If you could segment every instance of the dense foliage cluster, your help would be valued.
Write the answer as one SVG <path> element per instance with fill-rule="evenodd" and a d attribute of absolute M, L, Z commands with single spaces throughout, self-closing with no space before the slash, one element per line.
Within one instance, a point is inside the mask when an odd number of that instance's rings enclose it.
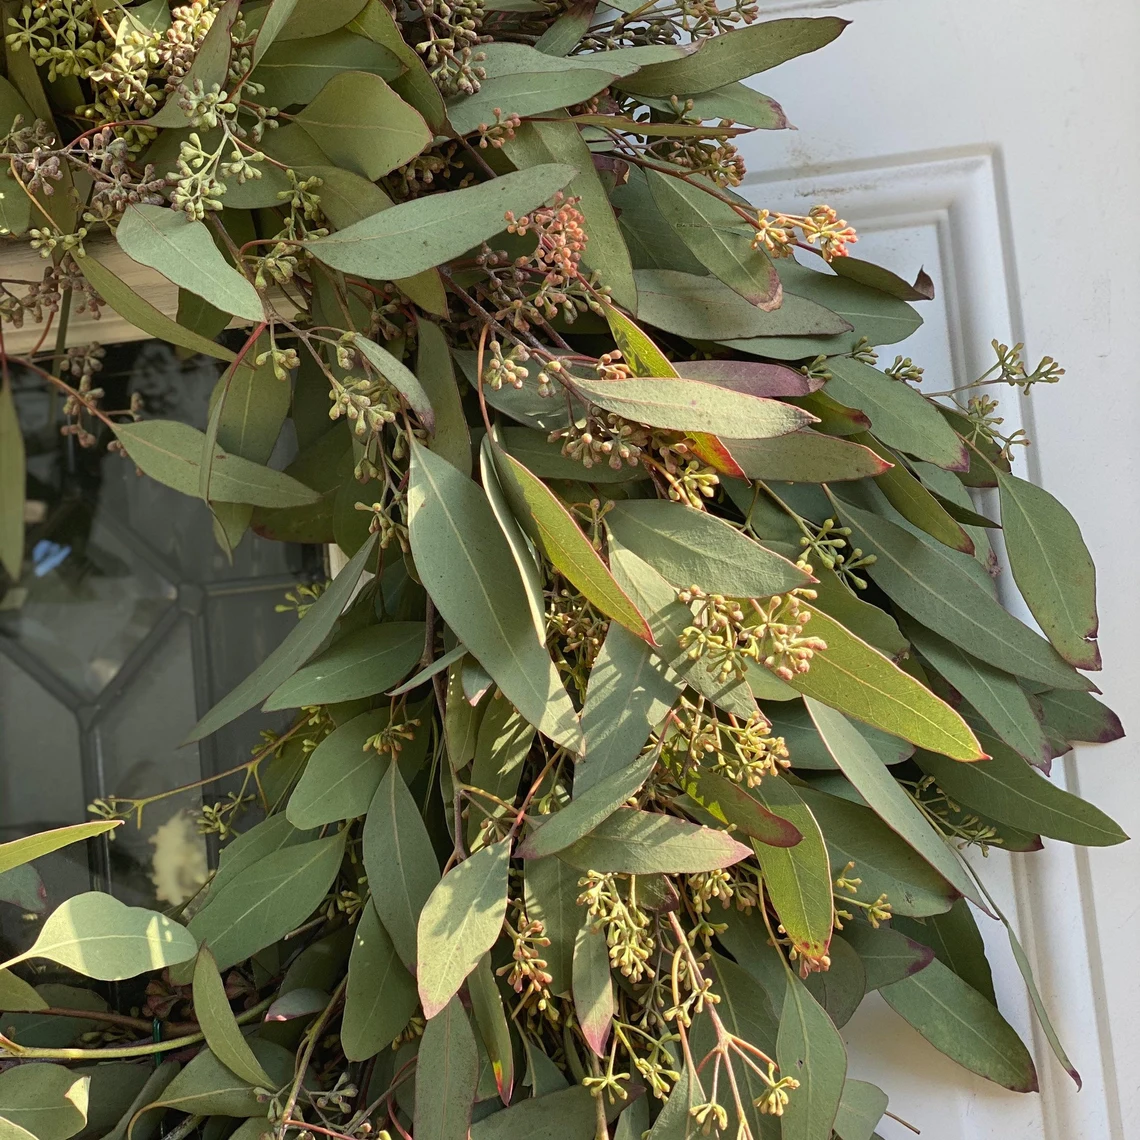
<path fill-rule="evenodd" d="M 1121 731 L 1082 671 L 1099 669 L 1093 566 L 1072 518 L 1049 494 L 1016 476 L 990 385 L 1024 391 L 1061 373 L 998 343 L 992 371 L 957 390 L 924 394 L 922 369 L 879 350 L 910 335 L 932 290 L 848 255 L 857 234 L 825 203 L 797 216 L 758 208 L 741 195 L 740 133 L 787 126 L 782 109 L 742 80 L 835 39 L 841 19 L 764 20 L 746 3 L 520 0 L 272 0 L 4 3 L 5 78 L 0 78 L 0 223 L 43 254 L 42 278 L 0 281 L 3 326 L 42 323 L 41 352 L 5 360 L 0 402 L 0 557 L 13 580 L 22 573 L 23 459 L 7 371 L 18 364 L 61 393 L 62 431 L 207 505 L 226 551 L 246 533 L 340 547 L 349 561 L 331 581 L 291 595 L 300 620 L 280 648 L 197 724 L 197 741 L 254 707 L 296 711 L 290 727 L 235 764 L 228 796 L 207 789 L 200 825 L 222 841 L 220 865 L 197 895 L 162 915 L 92 892 L 62 903 L 0 974 L 0 1115 L 6 1136 L 274 1136 L 454 1140 L 724 1137 L 869 1140 L 888 1103 L 878 1088 L 850 1078 L 839 1029 L 873 990 L 944 1054 L 1012 1090 L 1037 1088 L 1032 1057 L 999 1012 L 974 913 L 1004 923 L 1046 1035 L 1068 1070 L 1015 935 L 963 850 L 1121 842 L 1112 820 L 1047 779 L 1054 758 Z M 71 317 L 106 306 L 151 336 L 223 361 L 206 431 L 104 403 L 98 345 L 67 346 Z M 94 822 L 0 846 L 0 875 L 142 812 L 141 800 L 97 802 Z M 119 988 L 120 1008 L 52 1009 L 28 965 L 41 959 Z M 127 257 L 180 287 L 176 319 L 122 278 Z M 998 600 L 1003 563 L 1043 633 L 1020 622 Z M 284 428 L 298 448 L 285 471 L 266 466 Z M 248 330 L 236 352 L 218 338 L 232 322 Z"/>

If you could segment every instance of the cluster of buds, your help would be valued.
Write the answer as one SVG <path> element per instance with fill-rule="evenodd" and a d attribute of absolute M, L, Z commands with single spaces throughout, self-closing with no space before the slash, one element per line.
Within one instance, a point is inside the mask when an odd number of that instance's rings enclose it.
<path fill-rule="evenodd" d="M 233 825 L 256 799 L 255 795 L 243 795 L 237 792 L 230 792 L 225 800 L 212 804 L 203 804 L 197 817 L 196 822 L 198 832 L 203 835 L 216 834 L 220 841 L 226 841 L 235 835 Z"/>
<path fill-rule="evenodd" d="M 475 49 L 482 41 L 480 30 L 484 17 L 482 0 L 416 0 L 423 13 L 430 37 L 414 46 L 424 58 L 432 79 L 445 97 L 474 93 L 479 90 L 481 80 L 486 77 L 485 69 L 479 66 L 486 56 Z"/>
<path fill-rule="evenodd" d="M 255 366 L 260 367 L 270 361 L 276 379 L 283 382 L 288 380 L 290 373 L 300 365 L 300 358 L 295 348 L 279 348 L 274 344 L 271 348 L 255 356 L 254 361 Z"/>
<path fill-rule="evenodd" d="M 867 920 L 873 928 L 878 929 L 881 922 L 888 921 L 892 916 L 892 908 L 886 894 L 881 894 L 872 902 L 864 902 L 855 897 L 862 882 L 860 878 L 852 877 L 851 873 L 855 868 L 855 862 L 848 862 L 843 870 L 835 880 L 836 898 L 841 906 L 854 905 L 862 910 Z M 853 917 L 852 913 L 837 906 L 835 911 L 834 924 L 837 930 L 843 930 L 842 920 L 850 921 Z"/>
<path fill-rule="evenodd" d="M 474 174 L 470 172 L 458 175 L 458 169 L 462 167 L 462 155 L 457 159 L 458 145 L 453 142 L 444 142 L 429 149 L 393 171 L 387 178 L 387 185 L 393 189 L 393 197 L 401 201 L 412 199 L 433 189 L 437 177 L 445 178 L 455 170 L 458 176 L 455 182 L 456 188 L 463 188 L 473 182 Z"/>
<path fill-rule="evenodd" d="M 396 759 L 406 743 L 413 739 L 421 722 L 418 718 L 407 718 L 402 715 L 399 719 L 394 718 L 382 729 L 368 738 L 363 745 L 363 751 L 373 750 L 380 755 L 388 755 Z"/>
<path fill-rule="evenodd" d="M 765 209 L 758 212 L 752 244 L 754 249 L 763 249 L 773 257 L 788 257 L 801 239 L 809 245 L 817 245 L 824 259 L 829 262 L 837 257 L 848 256 L 847 246 L 858 240 L 855 230 L 839 217 L 834 209 L 826 205 L 816 205 L 805 216 L 777 213 Z"/>
<path fill-rule="evenodd" d="M 344 383 L 331 376 L 330 399 L 332 403 L 329 414 L 330 419 L 337 420 L 344 413 L 352 424 L 354 433 L 362 440 L 379 434 L 387 424 L 395 422 L 400 406 L 399 394 L 385 381 L 364 377 L 358 378 L 346 377 Z"/>
<path fill-rule="evenodd" d="M 406 517 L 406 495 L 399 495 L 395 501 L 366 503 L 357 501 L 354 505 L 355 510 L 369 512 L 372 516 L 369 525 L 369 533 L 378 535 L 381 549 L 386 549 L 394 540 L 405 554 L 410 552 L 410 540 Z"/>
<path fill-rule="evenodd" d="M 327 582 L 302 583 L 285 594 L 286 602 L 275 605 L 275 612 L 280 613 L 295 612 L 299 620 L 303 618 L 331 583 Z"/>
<path fill-rule="evenodd" d="M 508 920 L 504 926 L 512 941 L 512 963 L 495 971 L 500 976 L 506 976 L 507 982 L 515 992 L 523 995 L 524 1002 L 531 1003 L 540 1011 L 556 1019 L 557 1008 L 548 989 L 553 979 L 541 952 L 552 943 L 545 935 L 543 922 L 525 917 L 521 903 L 516 900 L 514 905 L 518 912 L 517 927 L 512 927 Z"/>
<path fill-rule="evenodd" d="M 577 904 L 586 906 L 589 914 L 595 920 L 592 929 L 605 932 L 611 965 L 634 983 L 640 981 L 650 969 L 648 963 L 655 946 L 648 915 L 636 904 L 636 876 L 627 876 L 629 900 L 622 897 L 615 874 L 591 871 L 578 882 L 584 889 Z"/>
<path fill-rule="evenodd" d="M 562 455 L 580 462 L 587 469 L 605 461 L 611 469 L 619 470 L 625 465 L 636 466 L 651 442 L 651 432 L 642 425 L 626 420 L 617 414 L 590 405 L 585 419 L 552 432 L 549 437 L 550 442 L 562 442 Z"/>
<path fill-rule="evenodd" d="M 1026 394 L 1034 383 L 1057 383 L 1065 372 L 1052 357 L 1045 356 L 1031 372 L 1027 369 L 1022 356 L 1024 344 L 1018 343 L 1011 347 L 1001 343 L 995 339 L 990 343 L 997 357 L 997 364 L 993 370 L 1000 372 L 996 380 L 1018 388 Z"/>
<path fill-rule="evenodd" d="M 55 230 L 33 228 L 29 230 L 31 248 L 38 250 L 42 258 L 47 259 L 53 256 L 57 250 L 63 253 L 74 253 L 82 257 L 85 253 L 83 242 L 88 233 L 87 227 L 80 227 L 76 232 L 65 234 Z"/>
<path fill-rule="evenodd" d="M 494 117 L 494 123 L 481 123 L 478 127 L 479 140 L 478 145 L 481 149 L 485 149 L 489 146 L 497 149 L 502 147 L 506 141 L 513 139 L 517 130 L 521 127 L 521 118 L 516 114 L 509 114 L 504 118 L 501 108 L 496 107 L 493 111 Z"/>
<path fill-rule="evenodd" d="M 683 697 L 670 720 L 670 731 L 664 743 L 667 755 L 676 759 L 680 768 L 689 771 L 700 766 L 736 783 L 752 788 L 758 786 L 765 776 L 776 775 L 791 765 L 785 738 L 771 735 L 771 725 L 757 709 L 743 724 L 732 716 L 726 722 L 705 711 L 705 703 L 702 698 L 695 704 Z"/>
<path fill-rule="evenodd" d="M 815 591 L 800 589 L 773 596 L 763 603 L 756 599 L 747 600 L 752 613 L 747 615 L 740 600 L 706 592 L 696 585 L 678 592 L 677 601 L 693 608 L 694 622 L 682 632 L 680 644 L 692 661 L 707 657 L 722 681 L 734 675 L 741 679 L 745 677 L 749 661 L 764 665 L 782 679 L 790 680 L 798 673 L 808 672 L 814 653 L 828 648 L 822 639 L 801 635 L 812 613 L 801 606 L 800 598 L 815 599 Z"/>
<path fill-rule="evenodd" d="M 856 572 L 875 563 L 878 557 L 873 554 L 866 554 L 858 547 L 848 550 L 852 528 L 838 525 L 835 519 L 827 518 L 814 534 L 806 535 L 800 539 L 800 545 L 805 550 L 797 562 L 810 574 L 813 570 L 807 559 L 818 559 L 825 568 L 836 571 L 857 589 L 867 589 L 867 581 Z"/>
<path fill-rule="evenodd" d="M 1000 446 L 1000 456 L 1008 461 L 1012 459 L 1012 450 L 1014 446 L 1028 446 L 1029 440 L 1024 429 L 1019 428 L 1007 435 L 999 430 L 1005 418 L 995 414 L 999 406 L 998 401 L 986 396 L 974 396 L 969 399 L 966 415 L 972 426 L 970 441 L 975 444 L 983 441 Z"/>
<path fill-rule="evenodd" d="M 886 375 L 893 379 L 906 382 L 921 383 L 924 375 L 924 369 L 913 362 L 911 358 L 897 355 L 893 363 L 883 371 Z"/>
<path fill-rule="evenodd" d="M 706 137 L 692 136 L 665 139 L 650 149 L 672 164 L 684 168 L 697 175 L 702 175 L 721 187 L 739 186 L 746 173 L 745 164 L 737 149 L 730 140 L 734 124 L 732 120 L 721 120 L 716 128 L 702 126 L 700 113 L 694 113 L 694 100 L 671 96 L 671 104 L 680 124 L 700 125 L 710 133 Z"/>

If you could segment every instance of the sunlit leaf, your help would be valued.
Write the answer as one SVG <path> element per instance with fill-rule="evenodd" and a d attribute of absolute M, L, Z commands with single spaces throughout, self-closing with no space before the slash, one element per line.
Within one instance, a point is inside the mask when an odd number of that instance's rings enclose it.
<path fill-rule="evenodd" d="M 12 1126 L 31 1134 L 38 1140 L 66 1140 L 82 1130 L 87 1122 L 90 1077 L 78 1075 L 59 1064 L 36 1064 L 10 1068 L 0 1075 L 0 1135 L 6 1135 Z"/>
<path fill-rule="evenodd" d="M 0 845 L 0 874 L 67 846 L 110 832 L 123 824 L 120 819 L 108 820 L 98 820 L 40 832 Z"/>
<path fill-rule="evenodd" d="M 594 930 L 592 919 L 587 919 L 579 930 L 575 943 L 573 973 L 573 995 L 575 1012 L 587 1043 L 597 1056 L 605 1057 L 615 1011 L 615 1002 L 610 970 L 610 957 L 604 930 Z"/>
<path fill-rule="evenodd" d="M 112 896 L 99 892 L 87 892 L 70 898 L 61 903 L 43 923 L 32 947 L 4 963 L 5 968 L 31 958 L 46 958 L 89 977 L 105 981 L 116 981 L 185 961 L 193 956 L 197 948 L 197 940 L 192 932 L 161 914 L 144 908 L 126 906 Z"/>

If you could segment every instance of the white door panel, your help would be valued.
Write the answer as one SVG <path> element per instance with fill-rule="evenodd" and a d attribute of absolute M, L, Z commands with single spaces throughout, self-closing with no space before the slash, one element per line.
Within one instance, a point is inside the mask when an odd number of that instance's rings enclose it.
<path fill-rule="evenodd" d="M 741 141 L 749 175 L 742 192 L 769 209 L 828 202 L 861 232 L 853 251 L 911 278 L 924 265 L 939 289 L 936 301 L 919 306 L 927 323 L 909 342 L 880 350 L 888 364 L 899 351 L 925 367 L 928 391 L 967 382 L 989 367 L 991 339 L 1026 342 L 1028 356 L 1054 355 L 1068 371 L 1059 386 L 1038 388 L 1028 401 L 1011 390 L 1002 394 L 1007 426 L 1024 424 L 1034 442 L 1021 471 L 1056 493 L 1075 513 L 1098 564 L 1105 697 L 1134 729 L 1140 680 L 1140 611 L 1134 602 L 1140 508 L 1140 381 L 1132 332 L 1140 306 L 1140 270 L 1132 245 L 1131 211 L 1140 187 L 1140 89 L 1134 55 L 1140 36 L 1140 7 L 1127 0 L 858 0 L 844 4 L 762 4 L 762 16 L 838 14 L 854 21 L 837 43 L 752 81 L 783 104 L 798 132 L 756 132 Z M 1043 1095 L 1014 1095 L 966 1073 L 939 1055 L 877 999 L 868 1001 L 847 1028 L 853 1075 L 876 1081 L 892 1096 L 891 1110 L 918 1125 L 927 1140 L 1132 1140 L 1140 1136 L 1140 895 L 1140 849 L 1133 845 L 1085 852 L 1047 841 L 1046 851 L 1024 857 L 995 852 L 979 865 L 1000 903 L 1015 921 L 1060 1034 L 1086 1085 L 1079 1095 L 1037 1028 L 1001 926 L 982 918 L 1002 1011 L 1032 1043 Z M 1140 770 L 1135 744 L 1127 740 L 1058 763 L 1055 778 L 1109 811 L 1130 834 L 1140 834 Z M 901 1140 L 907 1130 L 887 1119 L 880 1129 L 886 1140 Z"/>

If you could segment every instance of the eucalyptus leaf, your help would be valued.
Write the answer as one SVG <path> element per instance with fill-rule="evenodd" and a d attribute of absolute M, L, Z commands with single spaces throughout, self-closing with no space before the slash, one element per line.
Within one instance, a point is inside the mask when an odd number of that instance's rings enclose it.
<path fill-rule="evenodd" d="M 231 1072 L 253 1086 L 268 1089 L 273 1088 L 273 1079 L 267 1074 L 238 1027 L 215 960 L 208 947 L 204 945 L 199 949 L 193 977 L 193 994 L 195 1014 L 211 1051 Z"/>
<path fill-rule="evenodd" d="M 115 424 L 115 435 L 129 457 L 145 474 L 185 495 L 199 497 L 201 481 L 201 459 L 206 445 L 206 435 L 187 424 L 172 419 Z M 320 495 L 285 473 L 227 452 L 216 445 L 210 469 L 208 498 L 213 501 L 277 508 L 298 507 L 318 502 Z"/>
<path fill-rule="evenodd" d="M 1026 604 L 1058 652 L 1073 665 L 1086 669 L 1099 669 L 1101 662 L 1096 640 L 1098 625 L 1096 606 L 1095 567 L 1073 516 L 1047 491 L 1013 475 L 997 470 L 1002 524 L 1011 571 Z"/>
<path fill-rule="evenodd" d="M 847 1067 L 847 1056 L 843 1041 L 831 1020 L 802 983 L 789 973 L 780 1023 L 777 1052 L 781 1076 L 792 1076 L 800 1082 L 800 1086 L 790 1098 L 782 1120 L 782 1137 L 786 1140 L 829 1140 L 835 1122 L 843 1092 Z"/>
<path fill-rule="evenodd" d="M 345 30 L 337 30 L 320 37 L 284 41 L 269 47 L 262 55 L 250 79 L 266 88 L 260 97 L 266 104 L 284 108 L 296 104 L 309 104 L 335 75 L 348 71 L 372 74 L 390 82 L 405 70 L 398 58 L 384 46 Z M 264 28 L 257 39 L 259 45 Z M 323 146 L 322 138 L 315 139 Z"/>
<path fill-rule="evenodd" d="M 508 698 L 539 729 L 558 742 L 577 749 L 581 733 L 576 714 L 548 655 L 535 636 L 529 612 L 520 597 L 522 586 L 511 555 L 482 492 L 442 458 L 413 443 L 409 504 L 409 527 L 412 551 L 422 580 L 444 618 L 485 667 Z"/>
<path fill-rule="evenodd" d="M 905 935 L 898 928 L 880 925 L 877 929 L 864 922 L 852 922 L 845 926 L 842 937 L 858 954 L 864 968 L 867 990 L 871 991 L 907 978 L 925 968 L 934 959 L 934 952 L 930 947 Z M 891 922 L 898 923 L 897 917 Z"/>
<path fill-rule="evenodd" d="M 706 591 L 739 598 L 763 598 L 809 583 L 809 575 L 785 558 L 764 548 L 734 527 L 708 513 L 662 499 L 616 502 L 605 518 L 609 529 L 627 549 L 648 563 L 679 589 L 697 585 Z"/>
<path fill-rule="evenodd" d="M 189 1114 L 211 1114 L 241 1118 L 263 1118 L 266 1110 L 254 1087 L 234 1074 L 208 1049 L 200 1052 L 168 1083 L 157 1098 L 147 1104 L 149 1108 L 166 1108 Z M 253 1038 L 249 1043 L 259 1063 L 271 1075 L 273 1091 L 283 1087 L 293 1077 L 293 1056 L 286 1049 L 272 1042 Z"/>
<path fill-rule="evenodd" d="M 100 261 L 90 247 L 84 256 L 77 258 L 76 263 L 83 275 L 113 310 L 144 332 L 158 339 L 226 361 L 232 361 L 236 356 L 231 350 L 192 330 L 182 318 L 174 320 L 151 304 Z"/>
<path fill-rule="evenodd" d="M 9 1069 L 0 1075 L 0 1133 L 6 1133 L 12 1125 L 32 1135 L 38 1140 L 67 1140 L 82 1130 L 87 1122 L 90 1077 L 78 1075 L 61 1065 L 37 1064 Z"/>
<path fill-rule="evenodd" d="M 46 958 L 86 976 L 105 981 L 116 981 L 186 961 L 196 953 L 197 941 L 192 932 L 161 914 L 144 908 L 126 906 L 112 896 L 99 892 L 87 892 L 64 900 L 43 923 L 31 948 L 3 963 L 4 968 L 31 958 Z"/>
<path fill-rule="evenodd" d="M 750 850 L 723 831 L 705 827 L 672 816 L 622 807 L 608 816 L 586 836 L 560 851 L 559 858 L 582 870 L 638 875 L 696 873 L 728 867 L 749 856 Z"/>
<path fill-rule="evenodd" d="M 363 858 L 372 894 L 372 902 L 401 960 L 410 971 L 417 966 L 417 926 L 425 904 L 440 881 L 438 863 L 420 813 L 396 765 L 390 765 L 370 805 L 363 835 Z"/>
<path fill-rule="evenodd" d="M 483 1046 L 491 1065 L 497 1091 L 503 1104 L 509 1104 L 513 1092 L 515 1076 L 513 1039 L 502 997 L 500 993 L 490 954 L 486 954 L 468 978 L 468 991 L 475 1023 Z"/>
<path fill-rule="evenodd" d="M 471 1126 L 470 1140 L 514 1140 L 521 1135 L 530 1140 L 590 1140 L 595 1135 L 596 1119 L 594 1099 L 586 1088 L 579 1085 L 567 1089 L 520 1102 L 486 1117 Z"/>
<path fill-rule="evenodd" d="M 848 1078 L 845 1082 L 834 1126 L 835 1131 L 841 1140 L 873 1140 L 874 1130 L 885 1112 L 889 1101 L 886 1093 L 873 1084 Z"/>
<path fill-rule="evenodd" d="M 346 1057 L 351 1060 L 366 1060 L 389 1046 L 406 1027 L 418 1004 L 415 981 L 396 953 L 392 940 L 372 905 L 366 904 L 356 927 L 348 970 L 344 1015 L 341 1028 L 341 1037 Z"/>
<path fill-rule="evenodd" d="M 447 113 L 452 130 L 461 135 L 473 133 L 481 126 L 495 121 L 495 109 L 508 107 L 521 116 L 536 116 L 589 100 L 611 84 L 615 76 L 613 72 L 596 68 L 553 69 L 547 64 L 543 70 L 511 73 L 482 81 L 476 93 L 459 97 L 449 102 Z"/>
<path fill-rule="evenodd" d="M 300 669 L 267 698 L 264 707 L 270 710 L 353 700 L 384 692 L 405 677 L 423 652 L 423 625 L 419 622 L 388 622 L 349 634 Z"/>
<path fill-rule="evenodd" d="M 916 975 L 882 988 L 880 992 L 889 1005 L 935 1047 L 962 1066 L 1013 1091 L 1037 1091 L 1038 1081 L 1032 1058 L 1017 1034 L 991 1003 L 939 961 L 935 960 Z"/>
<path fill-rule="evenodd" d="M 426 1019 L 434 1017 L 450 1002 L 468 975 L 497 939 L 506 913 L 510 851 L 509 839 L 487 845 L 461 862 L 440 880 L 423 906 L 418 923 L 418 988 Z"/>
<path fill-rule="evenodd" d="M 136 262 L 157 270 L 177 285 L 194 293 L 221 310 L 255 322 L 263 321 L 263 306 L 255 288 L 244 276 L 227 263 L 204 224 L 189 217 L 184 213 L 153 205 L 135 204 L 128 206 L 116 232 L 116 238 L 123 251 Z"/>
<path fill-rule="evenodd" d="M 73 844 L 111 832 L 122 824 L 121 819 L 97 820 L 42 832 L 0 844 L 0 874 Z"/>
<path fill-rule="evenodd" d="M 724 441 L 746 476 L 753 479 L 786 479 L 794 482 L 823 483 L 860 479 L 881 474 L 886 470 L 886 462 L 868 448 L 813 431 L 797 431 L 776 438 L 742 439 L 727 435 Z"/>
<path fill-rule="evenodd" d="M 471 1109 L 475 1096 L 478 1073 L 478 1059 L 475 1038 L 459 997 L 455 995 L 443 1009 L 428 1020 L 418 1054 L 416 1072 L 418 1091 L 413 1125 L 415 1136 L 421 1140 L 466 1140 L 471 1124 Z"/>
<path fill-rule="evenodd" d="M 280 849 L 236 874 L 189 923 L 189 934 L 210 947 L 220 969 L 226 969 L 278 940 L 305 921 L 321 902 L 338 872 L 345 847 L 344 833 Z"/>
<path fill-rule="evenodd" d="M 575 941 L 573 973 L 573 995 L 575 1012 L 587 1044 L 598 1057 L 605 1057 L 615 1011 L 615 1001 L 610 971 L 610 959 L 606 936 L 603 930 L 594 930 L 592 920 L 587 919 L 579 930 Z"/>

